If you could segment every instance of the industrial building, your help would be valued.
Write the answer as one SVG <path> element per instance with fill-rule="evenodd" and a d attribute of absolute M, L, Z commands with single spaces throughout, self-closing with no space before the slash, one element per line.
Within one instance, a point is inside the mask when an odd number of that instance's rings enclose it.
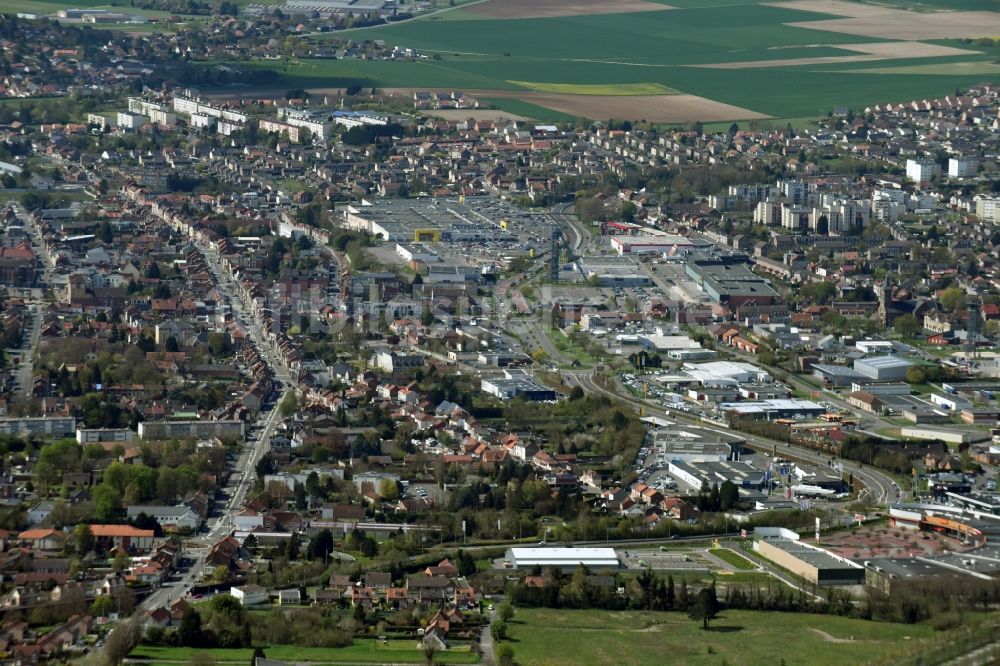
<path fill-rule="evenodd" d="M 768 280 L 753 273 L 750 269 L 750 258 L 742 253 L 723 256 L 713 256 L 701 255 L 690 258 L 685 265 L 685 272 L 693 280 L 714 300 L 720 303 L 735 307 L 750 305 L 764 306 L 773 304 L 778 298 L 778 293 L 773 289 Z"/>
<path fill-rule="evenodd" d="M 619 255 L 632 254 L 659 254 L 676 255 L 694 249 L 694 244 L 686 237 L 671 235 L 660 235 L 628 236 L 616 235 L 611 237 L 611 246 Z"/>
<path fill-rule="evenodd" d="M 852 369 L 845 366 L 820 364 L 813 364 L 812 367 L 813 376 L 821 381 L 828 386 L 844 387 L 853 385 L 855 382 L 867 380 L 868 377 Z"/>
<path fill-rule="evenodd" d="M 505 369 L 501 378 L 495 378 L 483 379 L 481 383 L 482 390 L 503 400 L 517 398 L 519 397 L 531 401 L 548 401 L 555 400 L 557 395 L 554 390 L 537 383 L 525 370 Z"/>
<path fill-rule="evenodd" d="M 407 262 L 420 262 L 426 264 L 440 262 L 440 256 L 431 248 L 427 245 L 422 243 L 396 243 L 396 253 Z"/>
<path fill-rule="evenodd" d="M 728 361 L 714 361 L 705 363 L 683 363 L 682 369 L 686 375 L 706 386 L 735 386 L 742 383 L 767 383 L 771 382 L 771 376 L 767 371 L 748 363 Z"/>
<path fill-rule="evenodd" d="M 754 540 L 753 549 L 762 556 L 817 586 L 857 585 L 865 582 L 865 569 L 852 561 L 815 546 L 811 546 L 800 541 L 783 538 L 766 538 Z"/>
<path fill-rule="evenodd" d="M 858 359 L 854 363 L 854 370 L 859 373 L 873 380 L 881 382 L 899 381 L 905 379 L 907 370 L 914 364 L 910 361 L 896 356 L 889 355 Z"/>
<path fill-rule="evenodd" d="M 720 412 L 738 417 L 760 420 L 772 420 L 780 418 L 801 418 L 816 417 L 827 411 L 820 405 L 810 400 L 794 399 L 771 399 L 767 400 L 720 403 L 718 407 Z"/>
<path fill-rule="evenodd" d="M 630 287 L 641 286 L 649 286 L 652 282 L 651 278 L 632 258 L 625 256 L 589 256 L 581 258 L 576 262 L 578 270 L 586 280 L 596 281 L 597 286 L 605 287 L 612 286 Z"/>
<path fill-rule="evenodd" d="M 554 567 L 567 571 L 571 571 L 582 565 L 592 570 L 611 569 L 619 569 L 621 565 L 618 556 L 613 548 L 537 547 L 515 547 L 507 550 L 505 556 L 505 564 L 507 568 L 522 570 L 530 570 L 537 566 L 543 568 Z"/>
<path fill-rule="evenodd" d="M 723 431 L 710 430 L 705 428 L 678 424 L 662 427 L 650 433 L 651 445 L 654 453 L 662 456 L 669 461 L 693 463 L 706 462 L 723 462 L 738 455 L 745 440 L 737 436 L 729 436 Z"/>
<path fill-rule="evenodd" d="M 668 466 L 668 472 L 677 481 L 683 483 L 693 490 L 699 490 L 703 487 L 710 487 L 714 485 L 721 485 L 727 480 L 738 487 L 749 489 L 762 489 L 767 481 L 767 473 L 743 462 L 728 461 L 716 462 L 670 462 Z"/>

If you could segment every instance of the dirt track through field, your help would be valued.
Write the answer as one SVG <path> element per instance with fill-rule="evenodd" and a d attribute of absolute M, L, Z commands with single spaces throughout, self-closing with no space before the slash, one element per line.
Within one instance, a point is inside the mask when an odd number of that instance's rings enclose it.
<path fill-rule="evenodd" d="M 463 13 L 474 14 L 485 18 L 498 19 L 546 18 L 572 16 L 631 13 L 668 10 L 675 8 L 668 5 L 640 0 L 490 0 L 463 11 Z"/>

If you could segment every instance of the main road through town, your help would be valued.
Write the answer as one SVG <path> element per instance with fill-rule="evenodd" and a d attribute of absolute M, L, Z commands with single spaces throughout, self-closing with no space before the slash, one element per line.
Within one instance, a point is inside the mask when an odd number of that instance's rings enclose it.
<path fill-rule="evenodd" d="M 255 479 L 256 465 L 268 450 L 270 440 L 279 421 L 279 406 L 282 400 L 293 388 L 291 372 L 284 363 L 272 339 L 266 336 L 253 319 L 250 304 L 244 301 L 231 275 L 222 268 L 220 256 L 210 248 L 198 242 L 197 247 L 203 255 L 216 283 L 232 305 L 234 318 L 246 328 L 256 349 L 273 374 L 281 395 L 277 400 L 271 401 L 258 414 L 225 488 L 227 498 L 218 515 L 207 522 L 208 533 L 197 537 L 185 546 L 185 555 L 194 561 L 177 582 L 157 589 L 140 604 L 140 611 L 144 612 L 166 606 L 187 593 L 205 574 L 206 558 L 212 545 L 232 532 L 235 515 L 241 510 L 247 494 Z"/>

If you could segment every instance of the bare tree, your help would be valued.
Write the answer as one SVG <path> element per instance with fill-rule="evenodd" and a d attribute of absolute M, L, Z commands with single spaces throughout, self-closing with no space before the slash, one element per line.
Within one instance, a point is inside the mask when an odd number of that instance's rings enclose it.
<path fill-rule="evenodd" d="M 104 653 L 107 663 L 113 666 L 118 666 L 131 651 L 137 646 L 141 639 L 142 629 L 142 623 L 140 617 L 133 617 L 118 624 L 108 637 L 105 646 Z"/>

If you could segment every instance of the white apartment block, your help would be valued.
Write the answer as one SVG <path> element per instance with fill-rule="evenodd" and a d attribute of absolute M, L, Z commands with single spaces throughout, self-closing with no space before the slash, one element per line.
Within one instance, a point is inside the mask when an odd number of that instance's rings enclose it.
<path fill-rule="evenodd" d="M 287 131 L 289 140 L 297 143 L 300 139 L 300 128 L 280 121 L 265 119 L 261 119 L 259 123 L 259 129 L 264 132 L 280 134 Z"/>
<path fill-rule="evenodd" d="M 154 111 L 164 111 L 170 108 L 166 105 L 154 102 L 138 97 L 127 97 L 128 111 L 142 115 L 150 115 Z"/>
<path fill-rule="evenodd" d="M 176 114 L 171 111 L 163 109 L 151 109 L 148 114 L 151 122 L 159 125 L 172 126 L 176 124 Z"/>
<path fill-rule="evenodd" d="M 975 199 L 975 208 L 977 217 L 984 221 L 995 222 L 1000 222 L 1000 197 L 977 196 Z"/>
<path fill-rule="evenodd" d="M 816 230 L 818 226 L 820 217 L 826 216 L 828 225 L 828 231 L 836 233 L 846 233 L 858 227 L 867 227 L 870 222 L 872 215 L 871 207 L 865 201 L 851 200 L 841 200 L 832 202 L 817 208 L 813 208 L 810 218 L 810 228 Z"/>
<path fill-rule="evenodd" d="M 907 178 L 916 183 L 927 183 L 940 173 L 940 167 L 934 160 L 926 159 L 908 159 L 906 162 L 906 174 Z"/>
<path fill-rule="evenodd" d="M 144 123 L 144 118 L 142 115 L 130 112 L 118 112 L 117 117 L 117 125 L 122 128 L 128 130 L 136 130 L 142 127 Z"/>
<path fill-rule="evenodd" d="M 102 130 L 106 129 L 109 125 L 109 121 L 103 114 L 95 113 L 87 113 L 87 125 L 96 125 Z"/>
<path fill-rule="evenodd" d="M 174 111 L 188 115 L 199 114 L 199 102 L 196 100 L 183 97 L 174 97 L 173 102 L 173 107 Z"/>
<path fill-rule="evenodd" d="M 246 114 L 201 103 L 197 100 L 185 97 L 175 97 L 173 100 L 173 109 L 175 112 L 187 115 L 198 115 L 209 116 L 238 124 L 245 124 L 250 117 Z"/>
<path fill-rule="evenodd" d="M 962 178 L 973 177 L 978 173 L 979 165 L 978 159 L 974 158 L 958 157 L 960 158 L 950 158 L 948 164 L 948 176 L 952 178 Z"/>
<path fill-rule="evenodd" d="M 771 201 L 763 201 L 758 203 L 754 210 L 753 220 L 755 224 L 761 224 L 769 226 L 776 226 L 781 220 L 781 213 L 782 207 L 780 203 Z"/>
<path fill-rule="evenodd" d="M 229 136 L 234 132 L 238 131 L 243 128 L 243 124 L 237 122 L 221 119 L 219 119 L 216 126 L 216 132 L 225 136 Z"/>
<path fill-rule="evenodd" d="M 803 230 L 809 227 L 810 209 L 803 206 L 793 206 L 783 205 L 781 209 L 781 224 L 782 228 L 794 230 Z"/>
<path fill-rule="evenodd" d="M 216 118 L 215 117 L 194 113 L 190 115 L 190 125 L 195 128 L 209 130 L 215 126 L 216 122 Z"/>

